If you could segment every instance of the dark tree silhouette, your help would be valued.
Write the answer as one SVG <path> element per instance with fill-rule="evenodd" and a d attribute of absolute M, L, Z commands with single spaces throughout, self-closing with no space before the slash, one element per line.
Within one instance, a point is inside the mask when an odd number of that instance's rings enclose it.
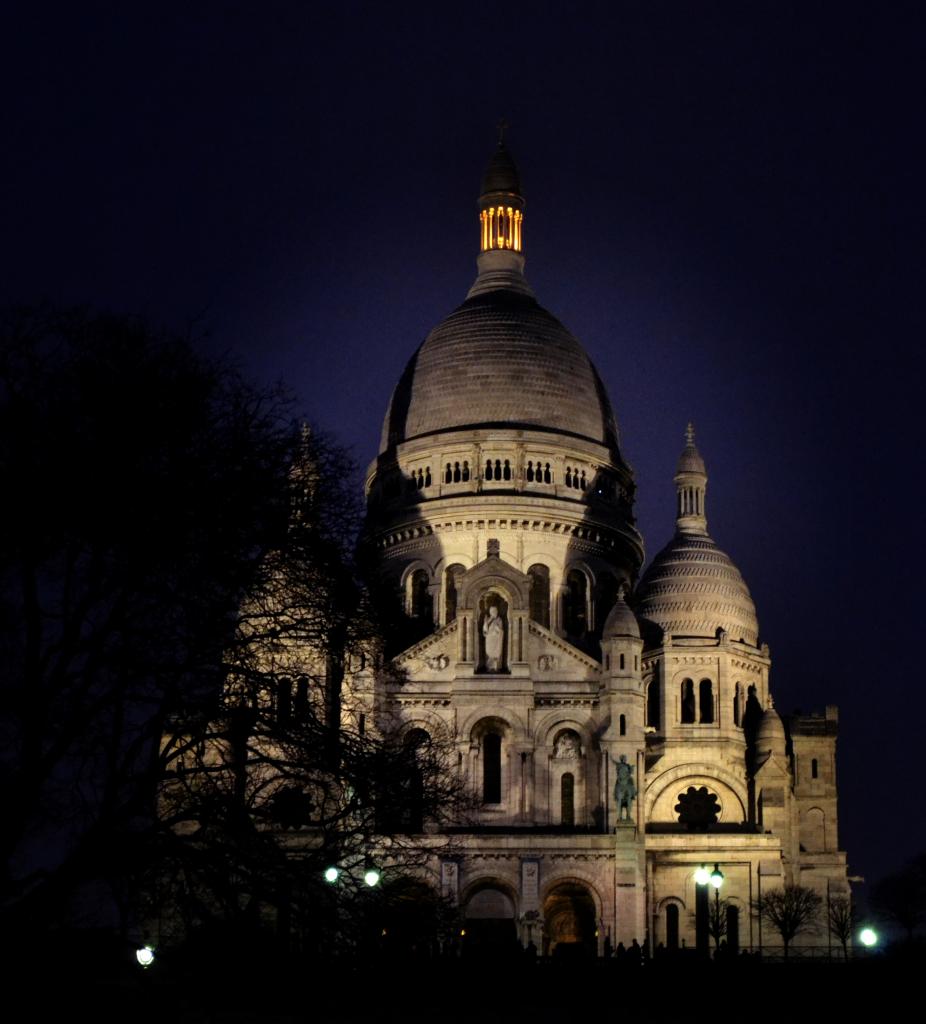
<path fill-rule="evenodd" d="M 789 885 L 762 895 L 754 904 L 754 909 L 777 930 L 783 941 L 785 958 L 788 958 L 791 941 L 803 931 L 811 929 L 817 924 L 823 900 L 814 890 L 800 885 Z"/>
<path fill-rule="evenodd" d="M 180 941 L 206 928 L 239 935 L 239 947 L 262 931 L 319 957 L 354 948 L 380 933 L 369 920 L 396 913 L 389 905 L 397 899 L 407 921 L 410 894 L 426 890 L 397 882 L 423 868 L 429 856 L 451 842 L 434 827 L 457 820 L 465 804 L 448 737 L 393 725 L 372 702 L 372 675 L 382 671 L 382 642 L 363 589 L 352 570 L 349 544 L 360 513 L 337 482 L 354 479 L 337 450 L 305 434 L 289 480 L 290 525 L 279 548 L 265 556 L 252 590 L 240 606 L 233 645 L 227 650 L 229 677 L 209 715 L 175 716 L 162 744 L 161 851 L 151 882 L 152 901 L 162 921 L 161 938 Z M 373 893 L 363 877 L 373 864 L 382 873 L 384 886 Z M 429 915 L 437 921 L 441 904 L 431 888 Z M 324 880 L 327 867 L 339 870 L 335 883 Z"/>
<path fill-rule="evenodd" d="M 856 921 L 855 910 L 849 895 L 830 895 L 827 907 L 827 924 L 830 934 L 839 941 L 843 951 L 844 958 L 848 958 L 848 947 Z"/>
<path fill-rule="evenodd" d="M 5 812 L 0 847 L 0 913 L 7 936 L 69 920 L 76 899 L 98 904 L 103 883 L 120 902 L 126 898 L 125 867 L 142 860 L 149 839 L 158 764 L 158 739 L 174 710 L 208 703 L 220 686 L 240 601 L 287 530 L 289 469 L 296 432 L 286 400 L 246 385 L 232 369 L 197 356 L 189 344 L 125 317 L 44 309 L 6 312 L 0 319 L 0 470 L 5 498 L 0 505 L 0 737 L 0 791 Z"/>
<path fill-rule="evenodd" d="M 716 949 L 720 948 L 721 941 L 726 937 L 728 929 L 728 916 L 729 900 L 711 898 L 709 903 L 708 922 L 708 932 L 713 939 Z"/>

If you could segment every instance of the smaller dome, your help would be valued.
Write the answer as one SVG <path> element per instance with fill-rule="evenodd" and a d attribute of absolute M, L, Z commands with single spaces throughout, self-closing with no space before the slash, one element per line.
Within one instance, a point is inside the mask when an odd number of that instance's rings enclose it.
<path fill-rule="evenodd" d="M 639 639 L 641 635 L 639 625 L 633 612 L 625 601 L 623 588 L 620 588 L 616 601 L 607 618 L 603 629 L 602 640 L 620 637 L 630 637 Z"/>
<path fill-rule="evenodd" d="M 739 571 L 727 554 L 720 550 L 709 536 L 679 532 L 656 557 L 645 573 L 636 591 L 638 616 L 657 624 L 664 633 L 680 636 L 714 638 L 722 627 L 732 640 L 742 640 L 754 646 L 758 644 L 759 627 L 751 595 Z"/>
<path fill-rule="evenodd" d="M 786 751 L 786 739 L 784 726 L 780 717 L 774 707 L 770 705 L 764 712 L 758 728 L 756 740 L 756 749 L 761 753 L 768 752 L 784 756 Z"/>
<path fill-rule="evenodd" d="M 500 141 L 498 146 L 490 161 L 482 181 L 481 194 L 483 196 L 495 193 L 509 193 L 521 196 L 520 176 L 516 165 L 504 142 Z"/>

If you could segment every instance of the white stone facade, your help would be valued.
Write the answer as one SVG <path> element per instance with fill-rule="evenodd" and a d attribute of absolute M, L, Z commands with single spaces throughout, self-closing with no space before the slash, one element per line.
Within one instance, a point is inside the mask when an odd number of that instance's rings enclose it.
<path fill-rule="evenodd" d="M 706 474 L 691 431 L 675 477 L 679 495 L 677 534 L 638 583 L 644 550 L 632 516 L 633 478 L 621 455 L 613 414 L 596 372 L 576 340 L 537 304 L 524 278 L 520 252 L 482 252 L 479 277 L 466 302 L 432 333 L 409 363 L 387 413 L 381 452 L 368 473 L 368 546 L 375 554 L 382 599 L 401 603 L 409 633 L 394 654 L 392 671 L 356 688 L 381 731 L 420 729 L 449 741 L 480 806 L 451 859 L 435 856 L 431 881 L 460 906 L 472 941 L 500 941 L 506 934 L 551 953 L 559 944 L 577 943 L 601 953 L 610 944 L 695 945 L 695 868 L 719 866 L 731 925 L 742 947 L 781 941 L 765 934 L 750 907 L 767 888 L 798 882 L 823 894 L 847 893 L 845 855 L 838 850 L 835 769 L 836 710 L 790 721 L 789 739 L 768 694 L 770 663 L 748 591 L 733 563 L 709 538 L 705 510 Z M 481 205 L 518 194 L 516 173 L 501 161 Z M 486 657 L 488 618 L 502 622 L 501 658 Z M 621 759 L 631 767 L 635 793 L 615 793 Z M 825 929 L 801 941 L 828 943 Z"/>

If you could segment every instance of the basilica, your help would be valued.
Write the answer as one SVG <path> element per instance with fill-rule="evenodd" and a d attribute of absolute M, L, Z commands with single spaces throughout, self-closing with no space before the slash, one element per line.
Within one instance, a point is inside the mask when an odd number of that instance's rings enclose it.
<path fill-rule="evenodd" d="M 428 879 L 459 912 L 467 942 L 517 941 L 550 955 L 565 945 L 600 954 L 633 940 L 670 949 L 701 942 L 710 905 L 723 915 L 722 935 L 732 949 L 778 942 L 752 908 L 763 893 L 794 884 L 814 889 L 824 900 L 848 893 L 845 855 L 838 847 L 835 753 L 837 708 L 782 719 L 772 702 L 769 653 L 746 582 L 709 532 L 706 463 L 692 426 L 680 422 L 675 533 L 641 574 L 645 549 L 634 519 L 634 483 L 605 386 L 579 341 L 538 302 L 524 274 L 524 204 L 517 167 L 501 141 L 483 178 L 478 207 L 478 273 L 462 304 L 433 329 L 410 359 L 395 388 L 383 424 L 380 449 L 367 474 L 367 546 L 380 590 L 402 604 L 401 627 L 392 638 L 389 669 L 352 684 L 379 731 L 447 743 L 477 803 L 448 854 L 436 845 Z M 825 925 L 801 941 L 828 944 Z M 721 888 L 708 888 L 704 868 Z"/>

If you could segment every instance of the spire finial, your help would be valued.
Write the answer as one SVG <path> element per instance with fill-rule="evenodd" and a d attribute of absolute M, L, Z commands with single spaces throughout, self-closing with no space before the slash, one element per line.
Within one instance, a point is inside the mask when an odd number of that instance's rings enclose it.
<path fill-rule="evenodd" d="M 501 118 L 498 123 L 497 127 L 498 131 L 498 147 L 500 148 L 504 147 L 505 141 L 505 133 L 509 126 L 505 118 Z"/>
<path fill-rule="evenodd" d="M 695 432 L 693 423 L 689 420 L 686 430 L 686 441 L 688 447 L 695 447 Z"/>

